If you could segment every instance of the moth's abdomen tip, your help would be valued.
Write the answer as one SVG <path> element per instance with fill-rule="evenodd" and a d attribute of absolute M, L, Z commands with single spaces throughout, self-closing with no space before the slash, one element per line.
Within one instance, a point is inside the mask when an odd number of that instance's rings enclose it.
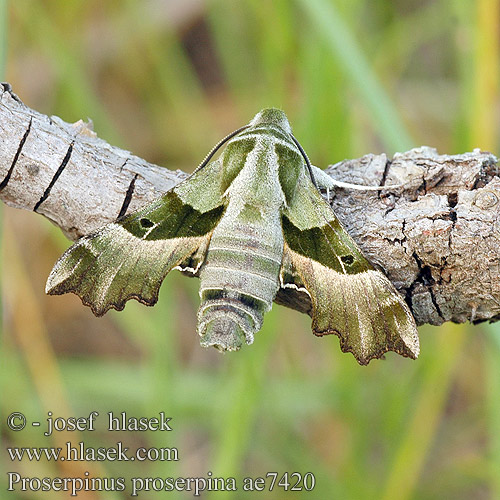
<path fill-rule="evenodd" d="M 205 347 L 214 347 L 221 351 L 235 351 L 240 349 L 245 340 L 245 334 L 239 324 L 230 317 L 226 316 L 218 316 L 205 323 L 199 332 L 201 337 L 200 344 Z"/>

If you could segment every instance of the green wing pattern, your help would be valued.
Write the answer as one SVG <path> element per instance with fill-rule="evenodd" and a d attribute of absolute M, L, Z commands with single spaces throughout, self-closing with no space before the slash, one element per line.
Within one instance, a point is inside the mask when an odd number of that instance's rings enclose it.
<path fill-rule="evenodd" d="M 381 272 L 374 269 L 342 226 L 329 206 L 309 179 L 302 175 L 290 205 L 283 210 L 282 222 L 285 244 L 283 263 L 281 274 L 282 292 L 299 290 L 308 293 L 312 304 L 312 328 L 316 335 L 334 334 L 339 335 L 342 351 L 352 352 L 360 364 L 367 364 L 371 359 L 381 357 L 389 349 L 407 357 L 416 358 L 419 353 L 419 341 L 414 319 L 407 305 L 387 277 Z"/>
<path fill-rule="evenodd" d="M 160 286 L 167 273 L 178 265 L 194 273 L 202 262 L 213 230 L 219 221 L 225 209 L 220 191 L 220 161 L 212 163 L 183 182 L 145 208 L 105 226 L 96 232 L 80 239 L 62 255 L 55 265 L 47 281 L 46 292 L 50 294 L 76 293 L 98 317 L 111 308 L 122 310 L 126 301 L 132 298 L 148 305 L 156 303 Z"/>

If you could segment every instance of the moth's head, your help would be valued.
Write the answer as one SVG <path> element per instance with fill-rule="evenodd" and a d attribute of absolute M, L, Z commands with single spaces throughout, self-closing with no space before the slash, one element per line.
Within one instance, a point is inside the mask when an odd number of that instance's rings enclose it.
<path fill-rule="evenodd" d="M 263 125 L 279 127 L 291 135 L 292 130 L 285 113 L 281 110 L 274 108 L 268 108 L 261 111 L 254 117 L 250 123 L 250 126 L 259 126 Z"/>

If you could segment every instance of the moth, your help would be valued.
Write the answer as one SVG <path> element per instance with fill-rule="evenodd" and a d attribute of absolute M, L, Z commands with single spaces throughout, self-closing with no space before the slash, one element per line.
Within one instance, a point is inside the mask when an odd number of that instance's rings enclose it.
<path fill-rule="evenodd" d="M 305 152 L 293 135 L 286 115 L 279 109 L 265 109 L 257 114 L 248 125 L 229 135 L 216 146 L 192 175 L 146 207 L 81 238 L 60 257 L 49 276 L 46 288 L 48 294 L 76 293 L 97 317 L 112 309 L 123 310 L 126 301 L 133 298 L 147 305 L 156 304 L 161 283 L 169 271 L 175 268 L 200 278 L 200 300 L 197 328 L 203 346 L 213 346 L 222 351 L 236 351 L 243 345 L 252 343 L 274 301 L 309 314 L 312 318 L 312 330 L 315 335 L 337 334 L 342 351 L 351 352 L 362 366 L 390 350 L 412 359 L 419 355 L 419 341 L 414 319 L 406 303 L 386 276 L 370 264 L 341 224 L 318 189 L 333 187 L 332 180 L 320 169 L 311 165 Z M 216 160 L 211 159 L 224 144 L 224 149 Z"/>

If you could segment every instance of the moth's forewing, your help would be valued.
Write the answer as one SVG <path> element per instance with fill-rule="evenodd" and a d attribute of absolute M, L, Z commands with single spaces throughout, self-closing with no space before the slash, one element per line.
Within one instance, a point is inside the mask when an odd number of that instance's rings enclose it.
<path fill-rule="evenodd" d="M 221 165 L 219 161 L 215 161 L 193 175 L 145 208 L 105 226 L 96 232 L 80 239 L 62 255 L 55 265 L 47 281 L 46 292 L 50 294 L 76 293 L 99 317 L 111 308 L 122 310 L 126 301 L 133 298 L 148 305 L 156 303 L 160 286 L 167 273 L 176 266 L 195 272 L 203 260 L 204 252 L 198 250 L 206 248 L 212 231 L 221 218 L 225 209 L 221 195 Z"/>
<path fill-rule="evenodd" d="M 407 357 L 416 358 L 419 353 L 418 336 L 414 319 L 407 305 L 387 277 L 381 272 L 374 269 L 342 226 L 327 203 L 304 173 L 299 179 L 294 196 L 281 215 L 285 244 L 281 278 L 282 284 L 281 297 L 286 296 L 287 291 L 295 293 L 308 292 L 312 305 L 311 315 L 313 320 L 312 327 L 315 334 L 320 336 L 333 333 L 339 336 L 342 350 L 352 352 L 360 364 L 367 364 L 371 359 L 381 357 L 389 349 Z"/>

